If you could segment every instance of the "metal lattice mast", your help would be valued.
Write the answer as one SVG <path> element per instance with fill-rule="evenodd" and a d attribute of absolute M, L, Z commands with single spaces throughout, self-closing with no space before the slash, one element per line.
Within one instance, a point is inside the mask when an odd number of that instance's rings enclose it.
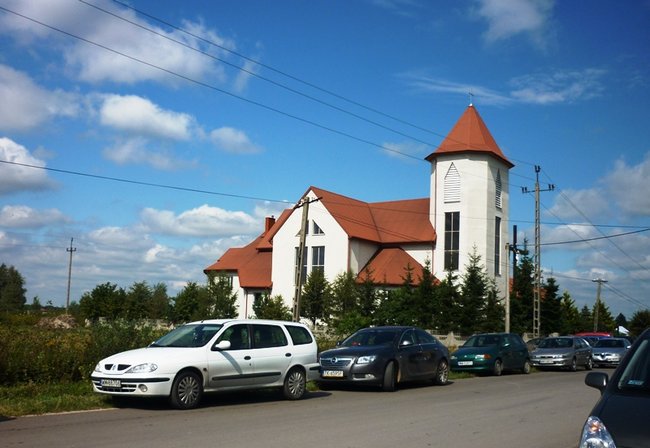
<path fill-rule="evenodd" d="M 540 202 L 539 193 L 542 191 L 552 191 L 556 187 L 550 183 L 546 190 L 541 190 L 539 186 L 539 173 L 541 169 L 540 165 L 535 165 L 536 180 L 535 185 L 535 227 L 534 231 L 535 235 L 534 248 L 534 278 L 533 301 L 533 337 L 539 337 L 541 324 L 541 293 L 541 253 L 540 244 L 541 246 Z M 522 187 L 522 192 L 527 193 L 531 192 L 526 187 Z"/>

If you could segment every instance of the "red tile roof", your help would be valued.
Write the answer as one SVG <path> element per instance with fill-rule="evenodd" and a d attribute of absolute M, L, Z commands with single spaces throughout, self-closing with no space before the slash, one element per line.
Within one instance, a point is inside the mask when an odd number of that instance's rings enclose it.
<path fill-rule="evenodd" d="M 440 145 L 433 153 L 425 158 L 430 161 L 441 154 L 469 152 L 477 152 L 490 154 L 504 162 L 510 168 L 515 165 L 508 160 L 502 152 L 475 108 L 471 104 L 456 123 L 450 132 Z"/>
<path fill-rule="evenodd" d="M 382 244 L 416 243 L 421 242 L 433 244 L 437 238 L 429 217 L 430 198 L 372 203 L 368 203 L 334 193 L 315 187 L 310 187 L 316 196 L 321 198 L 321 202 L 347 234 L 350 239 L 355 238 Z"/>
<path fill-rule="evenodd" d="M 404 278 L 407 273 L 406 269 L 409 265 L 412 269 L 411 273 L 414 284 L 418 284 L 423 274 L 423 267 L 414 258 L 409 255 L 401 248 L 388 248 L 379 250 L 364 268 L 359 273 L 357 277 L 357 282 L 364 282 L 369 276 L 374 284 L 396 286 L 404 284 Z"/>

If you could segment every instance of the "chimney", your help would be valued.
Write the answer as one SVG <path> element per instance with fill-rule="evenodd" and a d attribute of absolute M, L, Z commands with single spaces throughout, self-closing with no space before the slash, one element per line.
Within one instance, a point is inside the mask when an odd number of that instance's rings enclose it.
<path fill-rule="evenodd" d="M 272 217 L 266 217 L 265 220 L 265 228 L 264 232 L 267 233 L 275 223 L 275 219 L 274 216 L 270 216 Z"/>

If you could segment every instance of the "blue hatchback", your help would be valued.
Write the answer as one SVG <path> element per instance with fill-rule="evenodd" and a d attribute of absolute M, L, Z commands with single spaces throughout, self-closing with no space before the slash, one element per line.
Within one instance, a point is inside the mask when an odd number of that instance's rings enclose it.
<path fill-rule="evenodd" d="M 450 355 L 450 367 L 452 371 L 459 372 L 489 373 L 498 376 L 505 370 L 517 370 L 527 374 L 531 371 L 530 356 L 527 346 L 518 334 L 510 333 L 485 333 L 472 335 L 464 345 Z"/>

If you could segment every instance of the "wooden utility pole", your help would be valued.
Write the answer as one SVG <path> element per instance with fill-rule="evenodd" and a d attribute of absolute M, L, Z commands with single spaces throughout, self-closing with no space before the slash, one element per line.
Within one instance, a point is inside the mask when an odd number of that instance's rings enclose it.
<path fill-rule="evenodd" d="M 540 336 L 540 325 L 541 327 L 540 311 L 541 305 L 540 300 L 541 278 L 541 255 L 540 246 L 541 242 L 540 231 L 540 204 L 539 193 L 542 191 L 552 191 L 556 187 L 550 183 L 546 190 L 540 190 L 539 183 L 539 173 L 541 169 L 540 165 L 535 165 L 536 180 L 534 194 L 535 192 L 535 240 L 534 267 L 535 271 L 534 276 L 533 316 L 533 337 L 536 338 Z M 527 193 L 531 192 L 526 187 L 522 187 L 522 192 Z"/>
<path fill-rule="evenodd" d="M 68 281 L 67 286 L 66 309 L 66 313 L 68 312 L 70 297 L 71 278 L 72 258 L 73 254 L 76 250 L 76 248 L 72 247 L 73 242 L 73 238 L 71 238 L 70 245 L 71 246 L 65 250 L 70 253 L 69 260 Z"/>

